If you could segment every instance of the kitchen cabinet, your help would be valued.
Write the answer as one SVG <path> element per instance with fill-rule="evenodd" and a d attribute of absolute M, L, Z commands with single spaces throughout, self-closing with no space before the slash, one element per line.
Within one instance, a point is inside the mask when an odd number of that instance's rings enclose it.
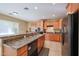
<path fill-rule="evenodd" d="M 46 33 L 45 38 L 47 40 L 59 42 L 61 41 L 61 36 L 62 38 L 61 34 L 50 33 Z"/>
<path fill-rule="evenodd" d="M 17 50 L 17 55 L 20 56 L 27 56 L 28 54 L 28 46 L 25 46 L 21 47 L 21 48 Z"/>
<path fill-rule="evenodd" d="M 61 33 L 58 33 L 61 31 L 62 27 L 62 20 L 64 19 L 57 19 L 59 20 L 55 20 L 45 21 L 44 27 L 46 30 L 45 39 L 48 40 L 53 41 L 60 42 L 62 38 Z M 52 26 L 53 24 L 54 31 L 53 32 L 51 31 L 47 32 L 48 28 L 49 29 L 47 26 L 48 26 L 51 25 Z"/>
<path fill-rule="evenodd" d="M 44 23 L 44 29 L 47 29 L 48 26 L 53 25 L 53 21 L 48 21 L 47 19 Z"/>
<path fill-rule="evenodd" d="M 38 50 L 37 50 L 39 54 L 44 45 L 45 37 L 46 36 L 40 36 L 42 37 L 38 38 L 37 45 Z"/>
<path fill-rule="evenodd" d="M 53 25 L 54 29 L 61 29 L 62 27 L 62 19 L 57 19 L 59 20 L 48 20 L 50 21 L 46 20 L 44 23 L 44 29 L 47 30 L 49 25 L 50 26 L 52 27 Z"/>
<path fill-rule="evenodd" d="M 38 34 L 38 36 L 35 36 L 38 38 L 33 38 L 33 42 L 32 40 L 32 36 L 29 40 L 29 41 L 24 39 L 20 40 L 22 39 L 16 41 L 16 43 L 13 39 L 13 41 L 9 41 L 5 40 L 7 41 L 4 40 L 3 49 L 3 55 L 6 56 L 37 56 L 39 52 L 40 52 L 44 45 L 45 36 L 42 34 Z M 24 41 L 25 41 L 25 42 L 24 43 Z M 29 42 L 26 42 L 27 41 Z M 23 42 L 23 43 L 22 44 L 22 42 Z"/>
<path fill-rule="evenodd" d="M 24 46 L 18 49 L 16 49 L 4 44 L 3 48 L 4 47 L 3 53 L 4 52 L 3 56 L 4 55 L 5 56 L 27 56 L 28 54 L 28 46 Z"/>
<path fill-rule="evenodd" d="M 46 33 L 45 36 L 45 38 L 46 40 L 50 40 L 50 34 Z"/>
<path fill-rule="evenodd" d="M 60 42 L 61 41 L 61 38 L 62 37 L 61 34 L 53 34 L 52 38 L 53 37 L 53 40 L 57 42 Z M 52 39 L 51 40 L 52 41 Z M 54 37 L 53 36 L 54 36 Z"/>
<path fill-rule="evenodd" d="M 37 40 L 36 40 L 32 42 L 31 43 L 21 47 L 22 48 L 15 49 L 17 48 L 12 48 L 12 47 L 5 44 L 4 45 L 4 56 L 32 56 L 30 55 L 34 56 L 32 55 L 37 55 L 37 50 L 36 52 L 37 46 Z"/>
<path fill-rule="evenodd" d="M 68 4 L 66 10 L 67 8 L 67 13 L 70 14 L 71 14 L 77 11 L 79 7 L 79 3 L 70 3 Z"/>
<path fill-rule="evenodd" d="M 59 20 L 55 21 L 54 20 L 53 25 L 54 29 L 59 29 L 59 24 L 60 26 L 59 21 Z"/>

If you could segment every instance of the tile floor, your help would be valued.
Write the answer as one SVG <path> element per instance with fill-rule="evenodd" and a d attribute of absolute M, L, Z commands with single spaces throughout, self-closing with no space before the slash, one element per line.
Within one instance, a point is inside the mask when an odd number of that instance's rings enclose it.
<path fill-rule="evenodd" d="M 45 48 L 49 48 L 49 56 L 61 56 L 62 54 L 61 49 L 62 47 L 60 42 L 58 42 L 50 41 L 46 40 L 44 46 Z"/>
<path fill-rule="evenodd" d="M 39 56 L 48 56 L 49 52 L 49 49 L 47 48 L 43 48 L 40 53 Z"/>

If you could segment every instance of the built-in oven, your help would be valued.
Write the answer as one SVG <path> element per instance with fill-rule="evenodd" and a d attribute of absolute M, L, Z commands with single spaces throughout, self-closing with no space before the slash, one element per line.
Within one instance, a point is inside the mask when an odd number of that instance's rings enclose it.
<path fill-rule="evenodd" d="M 33 41 L 32 43 L 28 44 L 28 50 L 29 52 L 28 51 L 29 56 L 37 56 L 38 55 L 37 50 L 37 41 Z"/>

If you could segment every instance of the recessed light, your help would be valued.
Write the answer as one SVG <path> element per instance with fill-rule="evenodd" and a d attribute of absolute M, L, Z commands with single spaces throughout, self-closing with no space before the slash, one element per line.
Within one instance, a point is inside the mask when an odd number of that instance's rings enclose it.
<path fill-rule="evenodd" d="M 46 16 L 43 16 L 43 20 L 45 17 Z"/>
<path fill-rule="evenodd" d="M 52 3 L 52 5 L 56 5 L 56 3 Z"/>
<path fill-rule="evenodd" d="M 25 7 L 24 10 L 28 10 L 30 8 Z"/>
<path fill-rule="evenodd" d="M 14 12 L 11 14 L 15 15 L 18 15 L 18 12 Z"/>
<path fill-rule="evenodd" d="M 8 13 L 11 15 L 18 15 L 18 12 L 10 12 L 12 13 Z"/>
<path fill-rule="evenodd" d="M 57 15 L 53 14 L 52 16 L 55 17 Z"/>
<path fill-rule="evenodd" d="M 36 10 L 39 8 L 36 6 L 33 8 Z"/>
<path fill-rule="evenodd" d="M 18 14 L 18 12 L 13 12 L 14 14 Z"/>

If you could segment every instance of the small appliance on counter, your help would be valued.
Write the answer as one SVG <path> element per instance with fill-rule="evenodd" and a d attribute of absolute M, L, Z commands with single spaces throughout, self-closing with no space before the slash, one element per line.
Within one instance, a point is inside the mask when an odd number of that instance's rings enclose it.
<path fill-rule="evenodd" d="M 40 34 L 43 34 L 43 29 L 42 29 L 38 27 L 35 31 Z"/>

